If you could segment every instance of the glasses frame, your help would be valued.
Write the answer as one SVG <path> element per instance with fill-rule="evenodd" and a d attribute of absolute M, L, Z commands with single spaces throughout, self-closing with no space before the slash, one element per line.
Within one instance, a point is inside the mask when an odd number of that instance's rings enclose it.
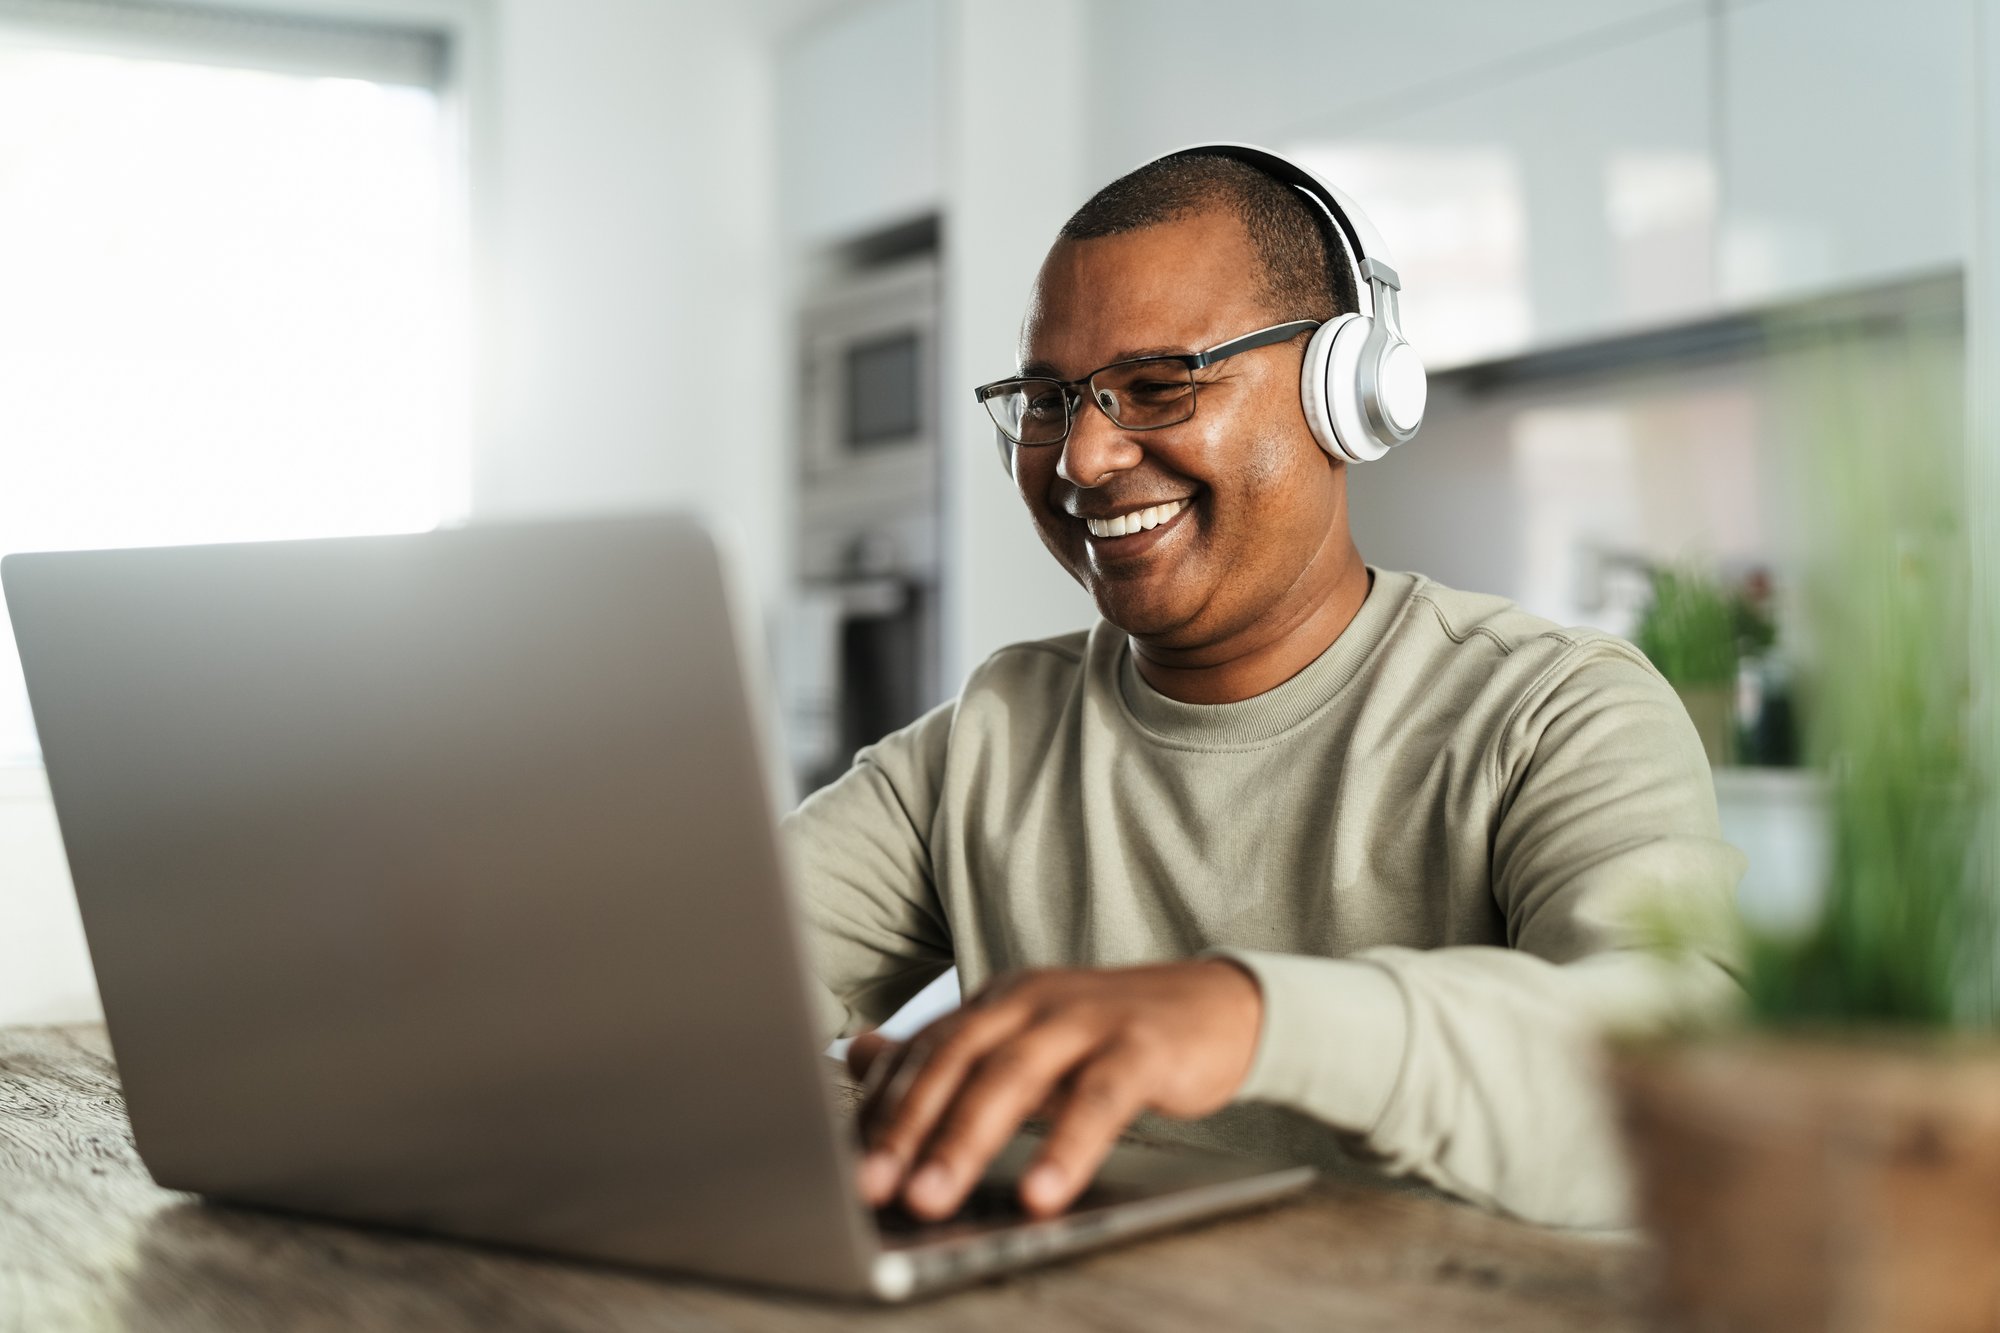
<path fill-rule="evenodd" d="M 1198 385 L 1192 381 L 1191 373 L 1248 351 L 1285 342 L 1322 326 L 1319 320 L 1293 320 L 1258 329 L 1195 353 L 1163 353 L 1122 359 L 1097 368 L 1079 379 L 1064 381 L 1051 376 L 1014 376 L 981 385 L 974 390 L 976 401 L 982 404 L 1002 436 L 1016 447 L 1041 448 L 1065 443 L 1072 430 L 1085 387 L 1090 389 L 1090 399 L 1120 430 L 1145 431 L 1169 428 L 1192 419 L 1198 406 Z M 1189 414 L 1175 421 L 1146 426 L 1127 426 L 1117 421 L 1099 399 L 1094 380 L 1100 373 L 1156 360 L 1179 363 L 1190 372 Z M 1029 442 L 1018 439 L 1000 422 L 989 402 L 994 398 L 1026 383 L 1055 384 L 1063 394 L 1065 417 L 1062 433 L 1052 440 Z"/>

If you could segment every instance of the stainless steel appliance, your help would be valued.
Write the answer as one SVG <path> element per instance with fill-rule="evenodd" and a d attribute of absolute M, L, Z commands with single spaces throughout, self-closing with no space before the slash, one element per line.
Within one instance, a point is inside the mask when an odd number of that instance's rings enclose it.
<path fill-rule="evenodd" d="M 941 697 L 939 594 L 940 497 L 939 488 L 938 277 L 935 250 L 850 269 L 821 287 L 802 308 L 799 324 L 803 362 L 800 432 L 798 577 L 786 638 L 785 702 L 794 769 L 804 790 L 821 785 L 846 769 L 855 750 L 910 721 Z"/>

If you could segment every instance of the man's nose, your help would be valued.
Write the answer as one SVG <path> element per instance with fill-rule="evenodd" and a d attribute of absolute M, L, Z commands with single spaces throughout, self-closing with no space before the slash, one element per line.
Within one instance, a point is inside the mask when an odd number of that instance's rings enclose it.
<path fill-rule="evenodd" d="M 1080 488 L 1098 487 L 1111 474 L 1137 466 L 1143 457 L 1143 449 L 1132 434 L 1121 429 L 1086 393 L 1078 401 L 1068 436 L 1063 444 L 1057 471 L 1063 479 Z"/>

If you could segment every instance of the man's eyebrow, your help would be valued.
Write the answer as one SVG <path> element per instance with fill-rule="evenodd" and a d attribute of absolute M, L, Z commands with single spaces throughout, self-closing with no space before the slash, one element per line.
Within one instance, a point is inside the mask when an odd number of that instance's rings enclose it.
<path fill-rule="evenodd" d="M 1092 370 L 1127 361 L 1164 356 L 1185 356 L 1193 354 L 1187 348 L 1178 346 L 1156 346 L 1124 350 Z M 1033 377 L 1063 379 L 1060 370 L 1050 363 L 1042 360 L 1033 360 L 1026 363 L 1019 372 L 1020 377 Z"/>

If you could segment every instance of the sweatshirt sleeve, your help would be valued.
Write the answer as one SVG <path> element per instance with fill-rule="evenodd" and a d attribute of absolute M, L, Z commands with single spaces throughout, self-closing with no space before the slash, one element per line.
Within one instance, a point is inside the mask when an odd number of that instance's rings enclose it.
<path fill-rule="evenodd" d="M 1419 1178 L 1462 1197 L 1541 1223 L 1576 1226 L 1628 1225 L 1633 1208 L 1615 1111 L 1601 1072 L 1600 1038 L 1606 1031 L 1643 1032 L 1728 1008 L 1739 998 L 1731 921 L 1743 856 L 1721 840 L 1710 773 L 1697 736 L 1675 693 L 1628 645 L 1594 638 L 1575 646 L 1525 694 L 1504 726 L 1486 775 L 1496 800 L 1490 883 L 1512 947 L 1370 948 L 1343 960 L 1224 950 L 1257 978 L 1264 997 L 1264 1023 L 1253 1065 L 1237 1099 L 1285 1104 L 1329 1123 L 1390 1172 Z M 1684 946 L 1669 957 L 1645 946 L 1671 928 Z"/>
<path fill-rule="evenodd" d="M 780 823 L 802 900 L 808 962 L 821 985 L 820 1014 L 824 1036 L 849 1035 L 882 1022 L 954 961 L 949 931 L 935 890 L 928 841 L 954 715 L 954 704 L 944 704 L 903 729 L 859 751 L 849 771 L 809 797 Z"/>

